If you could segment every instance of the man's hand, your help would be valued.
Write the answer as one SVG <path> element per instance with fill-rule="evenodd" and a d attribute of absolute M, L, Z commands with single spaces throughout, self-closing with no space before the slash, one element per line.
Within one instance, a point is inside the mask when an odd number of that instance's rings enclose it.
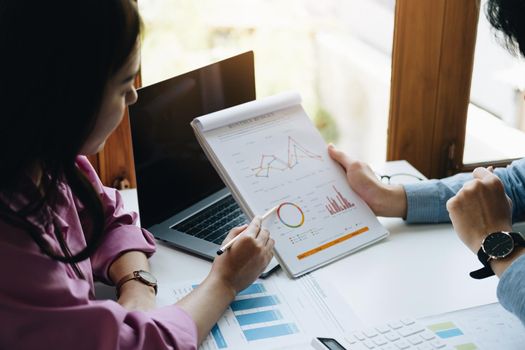
<path fill-rule="evenodd" d="M 476 254 L 480 248 L 483 240 L 488 234 L 497 231 L 511 231 L 512 227 L 512 204 L 508 196 L 505 194 L 502 182 L 489 170 L 485 168 L 476 168 L 473 173 L 474 179 L 464 184 L 463 188 L 453 197 L 447 203 L 447 208 L 453 225 L 456 232 L 465 245 Z"/>
<path fill-rule="evenodd" d="M 342 166 L 346 173 L 347 179 L 349 184 L 352 188 L 367 204 L 377 216 L 396 217 L 406 218 L 407 206 L 406 194 L 402 185 L 387 185 L 382 183 L 377 177 L 370 167 L 365 163 L 355 160 L 351 158 L 343 152 L 338 150 L 331 144 L 328 148 L 329 155 Z"/>

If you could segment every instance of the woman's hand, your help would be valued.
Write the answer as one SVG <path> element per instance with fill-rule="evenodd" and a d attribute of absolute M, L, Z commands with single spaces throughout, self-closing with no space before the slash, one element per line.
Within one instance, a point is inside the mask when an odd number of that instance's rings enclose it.
<path fill-rule="evenodd" d="M 223 244 L 245 231 L 233 245 L 221 255 L 215 258 L 211 271 L 207 278 L 191 293 L 179 301 L 177 305 L 185 310 L 196 323 L 198 335 L 199 344 L 204 340 L 212 328 L 239 291 L 243 290 L 259 276 L 270 261 L 273 255 L 274 240 L 269 237 L 269 232 L 265 229 L 261 229 L 261 219 L 256 216 L 249 225 L 232 229 Z"/>
<path fill-rule="evenodd" d="M 352 188 L 368 205 L 377 216 L 398 217 L 406 217 L 407 206 L 406 195 L 402 185 L 389 185 L 383 184 L 369 166 L 365 163 L 354 160 L 341 151 L 337 150 L 333 145 L 329 145 L 328 152 L 332 158 L 342 166 L 346 173 L 347 179 Z"/>
<path fill-rule="evenodd" d="M 256 216 L 248 226 L 247 225 L 232 229 L 222 244 L 225 244 L 238 235 L 242 233 L 242 236 L 223 254 L 215 258 L 210 277 L 222 282 L 236 294 L 245 288 L 257 278 L 264 270 L 273 256 L 274 240 L 270 238 L 269 231 L 261 227 L 261 218 Z"/>

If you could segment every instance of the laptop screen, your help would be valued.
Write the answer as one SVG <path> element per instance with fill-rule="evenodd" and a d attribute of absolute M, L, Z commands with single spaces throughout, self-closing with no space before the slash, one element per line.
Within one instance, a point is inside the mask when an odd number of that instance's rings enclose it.
<path fill-rule="evenodd" d="M 139 89 L 137 103 L 129 107 L 141 224 L 145 228 L 161 222 L 173 215 L 223 188 L 224 184 L 204 154 L 194 135 L 190 122 L 196 117 L 250 101 L 255 100 L 254 52 L 247 52 L 242 54 L 161 82 Z"/>

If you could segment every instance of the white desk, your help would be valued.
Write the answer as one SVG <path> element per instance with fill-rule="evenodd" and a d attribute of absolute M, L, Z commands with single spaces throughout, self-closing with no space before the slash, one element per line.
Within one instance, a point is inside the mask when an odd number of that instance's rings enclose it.
<path fill-rule="evenodd" d="M 321 281 L 328 280 L 332 284 L 364 322 L 370 324 L 382 323 L 392 319 L 398 319 L 405 316 L 420 317 L 493 302 L 497 301 L 496 290 L 498 279 L 494 277 L 479 281 L 469 277 L 468 273 L 480 265 L 475 256 L 459 241 L 450 224 L 428 225 L 406 225 L 402 219 L 383 218 L 379 220 L 390 230 L 391 234 L 387 239 L 313 272 Z M 158 251 L 151 259 L 152 271 L 159 280 L 159 288 L 162 288 L 164 282 L 203 279 L 210 269 L 211 263 L 157 241 Z M 128 190 L 123 193 L 126 204 L 130 209 L 137 210 L 135 190 Z"/>

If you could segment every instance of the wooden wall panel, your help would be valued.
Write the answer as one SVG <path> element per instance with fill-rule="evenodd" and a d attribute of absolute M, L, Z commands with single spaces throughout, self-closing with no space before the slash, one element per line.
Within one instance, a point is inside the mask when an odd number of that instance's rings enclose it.
<path fill-rule="evenodd" d="M 467 111 L 470 95 L 470 87 L 479 12 L 479 2 L 475 0 L 435 0 L 429 1 L 397 0 L 396 5 L 395 24 L 392 59 L 392 76 L 387 158 L 389 160 L 406 159 L 428 177 L 442 177 L 462 166 L 463 150 Z"/>

